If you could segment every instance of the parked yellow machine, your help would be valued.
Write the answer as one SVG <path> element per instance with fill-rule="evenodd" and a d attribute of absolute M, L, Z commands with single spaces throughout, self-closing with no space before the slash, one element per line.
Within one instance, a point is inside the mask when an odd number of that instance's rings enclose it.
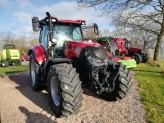
<path fill-rule="evenodd" d="M 17 49 L 16 49 L 15 45 L 7 44 L 6 45 L 5 43 L 4 48 L 1 53 L 1 64 L 2 66 L 17 65 L 21 65 L 20 54 L 19 50 Z"/>

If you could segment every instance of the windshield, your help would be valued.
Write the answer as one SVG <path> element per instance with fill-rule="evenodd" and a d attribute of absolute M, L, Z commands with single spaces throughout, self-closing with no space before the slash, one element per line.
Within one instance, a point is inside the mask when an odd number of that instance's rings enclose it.
<path fill-rule="evenodd" d="M 83 40 L 81 30 L 81 25 L 66 24 L 62 24 L 58 23 L 60 24 L 55 24 L 54 29 L 54 38 L 58 40 L 71 41 L 81 41 Z"/>
<path fill-rule="evenodd" d="M 113 40 L 111 40 L 110 43 L 112 50 L 116 51 L 117 49 L 118 51 L 118 47 L 115 41 Z"/>

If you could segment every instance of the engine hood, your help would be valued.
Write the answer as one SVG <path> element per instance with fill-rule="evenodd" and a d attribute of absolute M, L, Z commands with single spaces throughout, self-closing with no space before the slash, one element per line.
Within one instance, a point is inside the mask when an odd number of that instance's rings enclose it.
<path fill-rule="evenodd" d="M 95 47 L 91 46 L 87 46 L 85 49 L 87 53 L 87 55 L 97 58 L 101 59 L 105 59 L 107 57 L 107 53 L 105 48 L 101 46 Z"/>
<path fill-rule="evenodd" d="M 81 47 L 92 46 L 97 46 L 95 47 L 102 46 L 98 43 L 90 42 L 83 41 L 85 42 L 81 42 Z"/>
<path fill-rule="evenodd" d="M 67 41 L 66 44 L 69 45 L 74 45 L 72 46 L 83 48 L 87 46 L 102 46 L 98 43 L 89 42 L 83 41 Z"/>
<path fill-rule="evenodd" d="M 85 51 L 86 51 L 88 55 L 92 55 L 94 57 L 101 58 L 99 59 L 104 59 L 104 57 L 107 57 L 107 53 L 105 49 L 106 48 L 104 48 L 98 43 L 89 42 L 83 41 L 69 41 L 65 42 L 65 53 L 66 57 L 70 58 L 75 57 L 79 57 L 82 50 L 85 49 Z"/>

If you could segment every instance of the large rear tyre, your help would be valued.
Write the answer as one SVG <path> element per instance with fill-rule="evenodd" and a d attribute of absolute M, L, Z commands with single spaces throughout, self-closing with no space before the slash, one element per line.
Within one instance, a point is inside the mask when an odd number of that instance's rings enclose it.
<path fill-rule="evenodd" d="M 113 80 L 114 82 L 114 90 L 111 92 L 110 93 L 104 92 L 101 96 L 107 100 L 116 101 L 116 100 L 120 100 L 125 97 L 127 96 L 131 89 L 132 83 L 133 85 L 132 80 L 132 76 L 131 76 L 129 71 L 124 65 L 120 64 L 119 64 L 115 66 L 115 68 L 111 66 L 108 68 L 113 68 L 111 75 L 109 79 L 109 80 Z"/>
<path fill-rule="evenodd" d="M 135 60 L 137 64 L 140 64 L 142 61 L 142 57 L 139 53 L 135 53 L 133 54 L 132 55 L 132 56 Z"/>
<path fill-rule="evenodd" d="M 77 113 L 80 109 L 82 105 L 82 92 L 81 82 L 79 78 L 79 74 L 77 74 L 76 69 L 71 66 L 73 65 L 64 63 L 64 64 L 53 65 L 50 69 L 48 74 L 47 83 L 48 94 L 49 96 L 52 110 L 53 110 L 57 117 L 66 116 Z"/>
<path fill-rule="evenodd" d="M 31 86 L 34 91 L 40 91 L 41 89 L 41 85 L 40 82 L 41 84 L 40 77 L 41 77 L 39 73 L 39 67 L 35 61 L 34 57 L 31 53 L 30 58 L 30 64 L 29 62 L 30 72 Z"/>

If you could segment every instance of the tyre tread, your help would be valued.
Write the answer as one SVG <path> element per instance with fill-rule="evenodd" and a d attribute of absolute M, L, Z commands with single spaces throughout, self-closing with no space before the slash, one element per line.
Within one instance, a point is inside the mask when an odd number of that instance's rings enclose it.
<path fill-rule="evenodd" d="M 61 113 L 59 117 L 62 116 L 67 116 L 73 114 L 78 111 L 79 111 L 79 109 L 78 105 L 82 105 L 82 91 L 81 82 L 79 78 L 79 74 L 77 73 L 75 68 L 73 68 L 71 64 L 63 63 L 64 64 L 53 65 L 52 69 L 57 75 L 60 82 L 60 85 L 62 93 L 62 98 L 61 96 L 62 104 Z"/>

